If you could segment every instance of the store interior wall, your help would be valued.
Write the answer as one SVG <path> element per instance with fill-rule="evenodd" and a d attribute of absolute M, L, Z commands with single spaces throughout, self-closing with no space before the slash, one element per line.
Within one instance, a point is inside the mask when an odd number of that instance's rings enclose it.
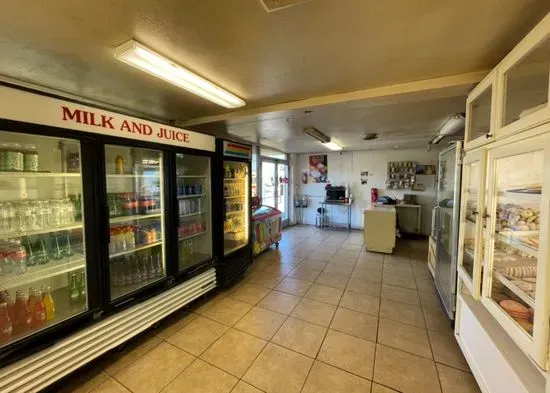
<path fill-rule="evenodd" d="M 386 163 L 392 161 L 413 161 L 418 164 L 431 165 L 437 165 L 439 154 L 439 148 L 431 151 L 420 150 L 364 151 L 342 152 L 333 152 L 327 153 L 328 165 L 328 178 L 332 185 L 348 185 L 353 198 L 352 215 L 352 228 L 363 229 L 363 211 L 371 205 L 370 198 L 371 188 L 376 187 L 379 191 L 379 196 L 387 195 L 393 198 L 403 199 L 405 193 L 416 195 L 417 201 L 422 207 L 421 226 L 421 233 L 428 236 L 431 231 L 431 219 L 432 209 L 436 206 L 437 196 L 436 175 L 425 175 L 417 177 L 417 183 L 424 185 L 425 191 L 399 190 L 385 190 Z M 307 195 L 309 204 L 308 208 L 304 208 L 301 219 L 299 208 L 295 209 L 294 221 L 305 224 L 314 225 L 319 203 L 325 199 L 325 183 L 302 184 L 302 173 L 308 170 L 309 154 L 297 154 L 294 168 L 293 195 Z M 335 206 L 329 212 L 332 223 L 343 225 L 347 222 L 346 208 Z M 360 172 L 369 171 L 368 184 L 361 184 Z"/>

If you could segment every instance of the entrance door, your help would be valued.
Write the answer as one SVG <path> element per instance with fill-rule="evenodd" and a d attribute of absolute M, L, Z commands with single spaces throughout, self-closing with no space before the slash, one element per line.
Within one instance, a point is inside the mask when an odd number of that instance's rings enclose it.
<path fill-rule="evenodd" d="M 277 207 L 276 201 L 277 185 L 276 173 L 275 172 L 276 166 L 275 162 L 263 160 L 262 163 L 262 204 L 272 207 Z"/>
<path fill-rule="evenodd" d="M 284 161 L 263 158 L 262 161 L 262 174 L 261 181 L 262 185 L 261 189 L 262 197 L 262 204 L 276 208 L 282 212 L 282 225 L 285 226 L 288 224 L 288 197 L 289 193 L 288 184 L 288 164 Z"/>
<path fill-rule="evenodd" d="M 278 185 L 277 190 L 277 209 L 282 212 L 282 220 L 283 226 L 287 226 L 288 216 L 288 198 L 289 194 L 288 173 L 288 164 L 279 162 L 277 164 L 277 176 L 276 181 Z"/>

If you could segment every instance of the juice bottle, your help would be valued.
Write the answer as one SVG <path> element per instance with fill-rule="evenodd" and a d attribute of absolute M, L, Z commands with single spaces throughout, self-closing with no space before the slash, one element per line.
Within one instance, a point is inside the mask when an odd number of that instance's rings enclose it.
<path fill-rule="evenodd" d="M 35 300 L 34 308 L 32 311 L 32 322 L 31 326 L 35 329 L 44 325 L 46 321 L 46 316 L 45 305 L 42 299 L 42 294 L 35 291 L 35 296 L 34 294 Z"/>
<path fill-rule="evenodd" d="M 24 333 L 30 329 L 32 320 L 32 316 L 27 304 L 27 300 L 26 297 L 22 291 L 17 291 L 16 295 L 16 299 L 14 308 L 15 312 L 15 317 L 12 323 L 13 325 L 13 333 L 16 334 Z"/>
<path fill-rule="evenodd" d="M 124 174 L 124 159 L 122 156 L 118 155 L 117 155 L 115 159 L 115 170 L 116 174 Z"/>
<path fill-rule="evenodd" d="M 46 320 L 49 321 L 55 319 L 56 312 L 55 307 L 55 303 L 51 294 L 51 288 L 52 287 L 48 286 L 44 295 L 43 299 L 46 315 Z"/>
<path fill-rule="evenodd" d="M 5 342 L 9 341 L 12 335 L 13 329 L 12 322 L 8 312 L 8 305 L 5 301 L 0 304 L 0 342 Z"/>

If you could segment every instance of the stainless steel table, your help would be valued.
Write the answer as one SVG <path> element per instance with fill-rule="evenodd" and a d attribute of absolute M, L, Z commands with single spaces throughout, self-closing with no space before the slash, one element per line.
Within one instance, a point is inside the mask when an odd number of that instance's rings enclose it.
<path fill-rule="evenodd" d="M 347 226 L 343 229 L 347 229 L 347 231 L 351 231 L 351 211 L 352 203 L 346 203 L 334 201 L 324 201 L 320 202 L 321 208 L 324 208 L 326 213 L 328 211 L 327 206 L 331 206 L 331 217 L 332 215 L 332 210 L 333 206 L 341 206 L 347 208 Z M 321 228 L 326 228 L 327 227 L 333 229 L 340 228 L 342 227 L 334 226 L 332 223 L 333 220 L 330 220 L 330 225 L 325 222 L 326 218 L 326 214 L 321 214 Z"/>

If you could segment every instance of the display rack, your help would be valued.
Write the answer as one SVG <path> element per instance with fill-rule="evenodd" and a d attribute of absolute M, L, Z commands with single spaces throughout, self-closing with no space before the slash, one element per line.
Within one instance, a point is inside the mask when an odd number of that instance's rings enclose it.
<path fill-rule="evenodd" d="M 390 189 L 396 190 L 411 189 L 414 185 L 416 181 L 416 163 L 411 161 L 397 161 L 395 162 L 387 162 L 386 167 L 386 186 Z"/>

